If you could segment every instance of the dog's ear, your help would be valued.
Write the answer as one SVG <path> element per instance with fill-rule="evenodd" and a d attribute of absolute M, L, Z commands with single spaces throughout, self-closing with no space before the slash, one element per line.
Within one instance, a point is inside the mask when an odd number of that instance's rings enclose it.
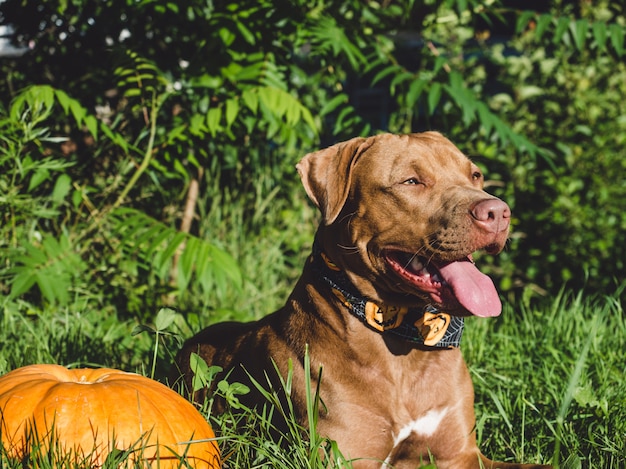
<path fill-rule="evenodd" d="M 352 168 L 361 153 L 371 145 L 371 139 L 357 137 L 352 139 L 312 153 L 306 154 L 296 166 L 307 194 L 312 201 L 321 211 L 325 226 L 333 223 L 341 211 L 347 199 L 349 192 Z"/>

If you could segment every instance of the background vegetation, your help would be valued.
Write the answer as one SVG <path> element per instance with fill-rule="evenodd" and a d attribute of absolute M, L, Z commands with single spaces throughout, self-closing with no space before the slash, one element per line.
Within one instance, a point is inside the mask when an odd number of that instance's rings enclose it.
<path fill-rule="evenodd" d="M 32 362 L 108 365 L 163 374 L 176 347 L 175 335 L 186 337 L 206 324 L 230 318 L 251 319 L 269 313 L 284 301 L 310 248 L 317 215 L 302 192 L 293 166 L 305 152 L 357 135 L 437 129 L 444 132 L 487 170 L 490 190 L 510 203 L 515 217 L 510 247 L 497 258 L 483 257 L 478 260 L 513 306 L 507 314 L 523 325 L 476 325 L 477 341 L 490 342 L 481 327 L 495 327 L 504 351 L 473 348 L 470 338 L 464 344 L 485 407 L 486 431 L 483 438 L 493 452 L 515 457 L 532 436 L 533 453 L 547 459 L 564 444 L 568 453 L 583 458 L 586 467 L 624 467 L 623 380 L 623 291 L 626 254 L 622 235 L 626 227 L 626 117 L 625 12 L 622 2 L 474 0 L 319 1 L 257 1 L 53 0 L 39 3 L 7 0 L 0 4 L 0 22 L 13 27 L 12 39 L 23 53 L 0 58 L 0 274 L 1 372 Z M 165 325 L 155 317 L 163 304 L 180 310 Z M 152 324 L 139 329 L 152 334 L 130 335 L 137 324 Z M 528 420 L 527 436 L 513 433 Z M 154 340 L 164 344 L 153 361 Z"/>

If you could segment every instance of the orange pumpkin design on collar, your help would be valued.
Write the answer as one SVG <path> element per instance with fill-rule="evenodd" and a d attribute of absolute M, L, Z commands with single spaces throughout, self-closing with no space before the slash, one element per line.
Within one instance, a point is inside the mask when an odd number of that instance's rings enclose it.
<path fill-rule="evenodd" d="M 437 312 L 425 312 L 423 316 L 418 320 L 414 324 L 420 332 L 424 341 L 424 345 L 431 346 L 437 344 L 442 339 L 450 324 L 450 315 L 444 312 L 439 311 Z"/>
<path fill-rule="evenodd" d="M 379 331 L 397 328 L 402 322 L 408 311 L 408 308 L 394 306 L 384 305 L 381 307 L 374 303 L 368 301 L 365 306 L 365 313 L 366 321 L 370 326 Z"/>

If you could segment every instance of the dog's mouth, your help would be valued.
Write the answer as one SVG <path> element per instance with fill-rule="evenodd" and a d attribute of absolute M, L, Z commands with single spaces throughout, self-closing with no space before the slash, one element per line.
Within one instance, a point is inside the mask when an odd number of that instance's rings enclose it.
<path fill-rule="evenodd" d="M 396 250 L 387 250 L 384 254 L 385 260 L 392 270 L 404 280 L 422 292 L 428 294 L 432 301 L 443 307 L 455 311 L 461 310 L 468 314 L 484 317 L 497 316 L 501 313 L 502 306 L 493 282 L 489 277 L 478 270 L 473 261 L 471 255 L 455 261 L 439 261 Z"/>

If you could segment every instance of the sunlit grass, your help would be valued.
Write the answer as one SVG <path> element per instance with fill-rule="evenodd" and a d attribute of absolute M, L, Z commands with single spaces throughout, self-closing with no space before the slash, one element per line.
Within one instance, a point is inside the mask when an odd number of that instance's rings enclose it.
<path fill-rule="evenodd" d="M 475 385 L 478 440 L 484 453 L 496 459 L 535 462 L 552 461 L 560 467 L 610 469 L 625 468 L 626 406 L 625 354 L 626 321 L 619 297 L 586 298 L 581 295 L 565 294 L 540 306 L 507 305 L 501 317 L 496 319 L 469 318 L 462 346 Z M 131 332 L 136 325 L 133 321 L 113 321 L 109 315 L 98 315 L 96 310 L 79 313 L 45 311 L 36 318 L 5 310 L 2 319 L 0 361 L 2 372 L 28 363 L 47 362 L 116 366 L 149 374 L 155 338 L 145 334 L 132 337 Z M 279 408 L 270 391 L 264 391 L 268 399 L 265 409 L 237 409 L 220 416 L 212 414 L 209 401 L 203 408 L 218 436 L 226 468 L 277 467 L 349 467 L 334 443 L 315 434 L 315 413 L 304 429 L 294 422 L 287 433 L 277 435 L 269 417 L 274 411 L 289 415 L 289 409 Z M 167 362 L 173 350 L 160 352 L 159 360 Z M 2 467 L 18 467 L 5 457 Z M 175 341 L 168 341 L 165 346 L 175 350 Z M 183 320 L 179 314 L 171 328 Z M 310 396 L 315 400 L 315 390 L 310 390 Z"/>

